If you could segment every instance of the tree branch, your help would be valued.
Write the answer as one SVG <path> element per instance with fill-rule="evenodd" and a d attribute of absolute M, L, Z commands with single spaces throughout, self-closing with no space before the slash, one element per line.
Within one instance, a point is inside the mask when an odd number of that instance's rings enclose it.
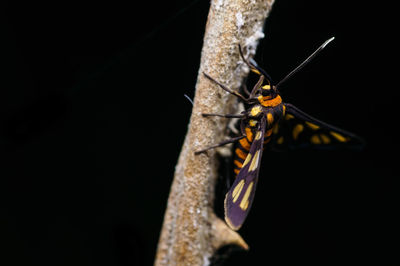
<path fill-rule="evenodd" d="M 236 98 L 223 90 L 204 76 L 203 72 L 209 75 L 233 90 L 237 90 L 248 73 L 248 69 L 239 58 L 238 44 L 245 48 L 245 57 L 253 57 L 259 39 L 263 37 L 263 25 L 274 0 L 212 0 L 207 21 L 201 57 L 201 62 L 196 85 L 196 91 L 193 110 L 188 130 L 175 171 L 157 251 L 155 265 L 209 265 L 209 259 L 220 247 L 230 244 L 236 244 L 244 249 L 248 249 L 247 245 L 237 232 L 233 231 L 220 219 L 214 214 L 213 205 L 218 163 L 214 151 L 210 151 L 206 154 L 195 155 L 194 152 L 221 141 L 226 136 L 227 119 L 218 117 L 202 117 L 201 113 L 236 113 Z"/>

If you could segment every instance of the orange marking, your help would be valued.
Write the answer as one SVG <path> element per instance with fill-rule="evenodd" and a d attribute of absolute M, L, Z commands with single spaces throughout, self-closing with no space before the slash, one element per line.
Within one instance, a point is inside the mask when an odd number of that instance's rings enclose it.
<path fill-rule="evenodd" d="M 265 138 L 263 144 L 266 144 L 270 142 L 271 138 L 267 138 L 266 140 Z"/>
<path fill-rule="evenodd" d="M 240 161 L 236 160 L 234 160 L 234 163 L 238 168 L 242 168 L 242 164 L 243 165 Z"/>
<path fill-rule="evenodd" d="M 246 135 L 246 137 L 250 143 L 251 142 L 253 141 L 253 134 L 250 128 L 246 127 L 245 129 Z"/>
<path fill-rule="evenodd" d="M 267 119 L 268 125 L 272 125 L 272 124 L 274 120 L 274 118 L 272 114 L 271 113 L 267 113 Z"/>
<path fill-rule="evenodd" d="M 250 144 L 247 140 L 247 138 L 243 138 L 239 140 L 240 145 L 246 150 L 249 151 L 250 147 Z"/>
<path fill-rule="evenodd" d="M 280 104 L 281 104 L 282 100 L 280 96 L 281 95 L 276 95 L 278 96 L 272 99 L 269 99 L 269 96 L 263 97 L 265 96 L 260 95 L 258 98 L 259 103 L 265 107 L 274 107 Z"/>
<path fill-rule="evenodd" d="M 234 169 L 234 172 L 237 176 L 239 174 L 240 170 L 241 169 Z"/>
<path fill-rule="evenodd" d="M 235 152 L 238 157 L 244 160 L 246 159 L 247 155 L 247 153 L 243 152 L 240 148 L 236 148 Z"/>
<path fill-rule="evenodd" d="M 265 133 L 264 138 L 267 137 L 271 136 L 271 135 L 273 131 L 272 127 L 271 129 L 267 130 Z"/>

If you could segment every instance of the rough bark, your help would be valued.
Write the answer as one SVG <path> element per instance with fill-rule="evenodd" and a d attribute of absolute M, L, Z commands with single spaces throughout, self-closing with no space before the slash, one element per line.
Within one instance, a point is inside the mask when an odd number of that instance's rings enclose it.
<path fill-rule="evenodd" d="M 218 161 L 215 156 L 215 150 L 210 150 L 207 154 L 195 155 L 195 151 L 219 142 L 226 137 L 228 119 L 216 117 L 202 118 L 201 113 L 236 113 L 236 98 L 224 91 L 204 76 L 203 71 L 230 88 L 237 90 L 241 85 L 244 78 L 248 73 L 248 69 L 239 58 L 238 43 L 245 47 L 245 56 L 253 57 L 259 39 L 263 37 L 263 25 L 274 0 L 212 0 L 208 16 L 201 57 L 201 63 L 198 75 L 193 109 L 188 130 L 175 171 L 157 251 L 155 265 L 208 265 L 210 257 L 222 246 L 230 244 L 235 244 L 247 250 L 247 245 L 238 233 L 232 230 L 219 218 L 214 214 L 213 207 L 215 186 L 217 178 Z"/>

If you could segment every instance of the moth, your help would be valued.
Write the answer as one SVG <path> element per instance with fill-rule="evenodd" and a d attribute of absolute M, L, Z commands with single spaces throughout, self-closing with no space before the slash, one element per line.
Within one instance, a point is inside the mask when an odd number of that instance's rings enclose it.
<path fill-rule="evenodd" d="M 225 196 L 224 206 L 226 223 L 234 230 L 238 230 L 244 223 L 253 202 L 259 174 L 263 149 L 286 150 L 300 148 L 336 148 L 340 146 L 361 147 L 364 141 L 354 134 L 321 121 L 307 114 L 291 104 L 283 102 L 278 87 L 314 58 L 334 37 L 326 41 L 305 60 L 274 86 L 269 75 L 252 60 L 246 60 L 239 45 L 239 52 L 242 59 L 252 71 L 260 77 L 250 92 L 244 88 L 246 96 L 227 87 L 214 79 L 204 72 L 205 77 L 217 84 L 224 90 L 234 95 L 246 104 L 246 110 L 239 114 L 225 114 L 207 113 L 201 114 L 205 117 L 215 116 L 240 119 L 240 135 L 217 144 L 195 152 L 197 155 L 211 149 L 230 143 L 236 142 L 234 165 L 234 172 L 236 176 L 232 186 Z"/>

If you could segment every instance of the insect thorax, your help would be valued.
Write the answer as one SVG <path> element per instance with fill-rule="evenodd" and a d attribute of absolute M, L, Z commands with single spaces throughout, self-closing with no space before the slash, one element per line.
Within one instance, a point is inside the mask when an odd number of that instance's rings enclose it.
<path fill-rule="evenodd" d="M 273 98 L 266 96 L 261 95 L 257 97 L 258 102 L 248 107 L 246 117 L 243 122 L 241 127 L 257 128 L 258 125 L 261 119 L 264 115 L 266 119 L 266 129 L 272 128 L 280 118 L 284 116 L 285 110 L 285 106 L 283 105 L 281 97 L 280 98 L 279 94 Z"/>

